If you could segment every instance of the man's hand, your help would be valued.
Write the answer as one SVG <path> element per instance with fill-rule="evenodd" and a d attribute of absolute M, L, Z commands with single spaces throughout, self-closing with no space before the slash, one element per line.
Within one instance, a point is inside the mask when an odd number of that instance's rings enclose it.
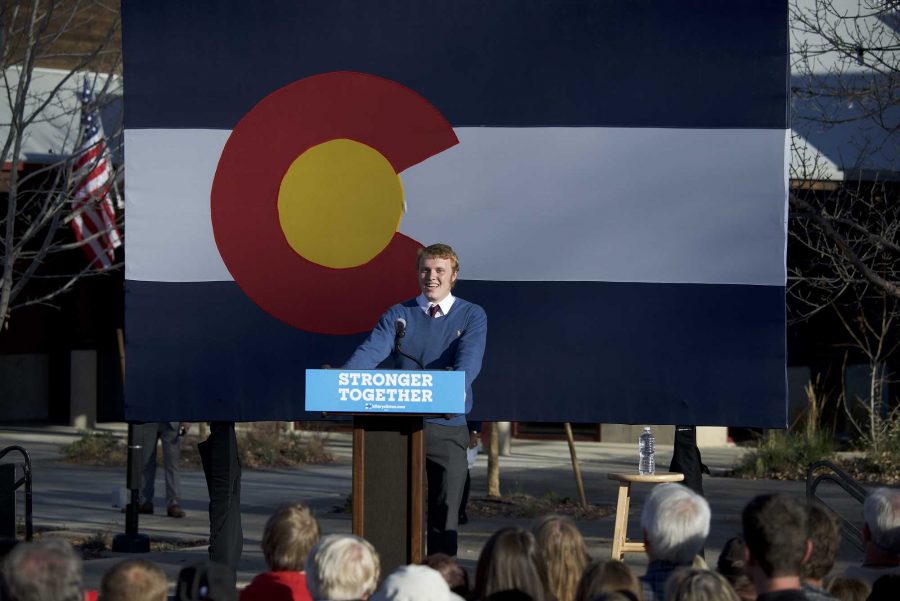
<path fill-rule="evenodd" d="M 480 436 L 478 432 L 470 431 L 469 437 L 469 441 L 468 448 L 474 448 L 478 446 Z"/>
<path fill-rule="evenodd" d="M 184 436 L 187 434 L 190 429 L 192 424 L 189 422 L 182 422 L 180 423 L 179 432 L 179 436 Z"/>

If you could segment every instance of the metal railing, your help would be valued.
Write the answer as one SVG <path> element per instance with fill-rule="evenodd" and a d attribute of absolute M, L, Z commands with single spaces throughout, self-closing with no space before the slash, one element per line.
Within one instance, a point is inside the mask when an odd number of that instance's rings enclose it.
<path fill-rule="evenodd" d="M 830 461 L 820 461 L 810 465 L 807 470 L 806 481 L 806 495 L 809 500 L 814 499 L 829 509 L 840 519 L 842 526 L 842 533 L 847 540 L 861 551 L 864 551 L 862 532 L 852 523 L 816 494 L 817 487 L 823 482 L 832 482 L 836 484 L 862 505 L 869 493 L 858 482 Z M 817 470 L 821 472 L 816 475 Z"/>
<path fill-rule="evenodd" d="M 0 450 L 0 459 L 12 452 L 18 452 L 22 454 L 23 458 L 23 476 L 14 483 L 13 488 L 13 492 L 24 484 L 25 504 L 25 540 L 30 542 L 33 538 L 33 516 L 32 469 L 30 456 L 26 449 L 18 445 L 13 445 Z"/>

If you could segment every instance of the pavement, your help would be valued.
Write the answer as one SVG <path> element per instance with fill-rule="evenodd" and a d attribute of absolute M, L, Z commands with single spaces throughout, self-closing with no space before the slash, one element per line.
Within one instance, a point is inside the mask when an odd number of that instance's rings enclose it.
<path fill-rule="evenodd" d="M 33 511 L 36 530 L 44 535 L 85 536 L 124 533 L 125 516 L 115 504 L 126 477 L 124 468 L 88 467 L 63 463 L 60 447 L 79 438 L 75 429 L 61 426 L 0 426 L 0 448 L 17 443 L 29 450 L 33 465 Z M 264 522 L 277 506 L 290 501 L 301 501 L 313 509 L 325 534 L 351 532 L 351 515 L 342 511 L 351 489 L 351 442 L 349 433 L 330 434 L 326 449 L 337 459 L 334 463 L 286 469 L 244 470 L 242 480 L 242 519 L 245 541 L 237 582 L 244 584 L 266 569 L 260 546 Z M 181 568 L 207 558 L 208 498 L 202 470 L 182 469 L 182 506 L 188 514 L 184 519 L 166 518 L 162 469 L 157 474 L 156 515 L 141 515 L 139 530 L 154 539 L 178 542 L 179 546 L 143 555 L 161 566 L 173 584 Z M 703 459 L 714 475 L 705 477 L 704 488 L 712 510 L 711 532 L 706 545 L 706 558 L 713 566 L 724 543 L 741 530 L 740 513 L 745 504 L 756 495 L 775 491 L 804 496 L 806 483 L 765 480 L 746 480 L 723 477 L 745 450 L 734 446 L 702 449 Z M 501 457 L 501 491 L 505 493 L 523 492 L 538 497 L 579 498 L 566 441 L 513 439 L 510 455 Z M 606 478 L 609 472 L 636 472 L 637 445 L 577 441 L 576 448 L 589 503 L 616 506 L 617 483 Z M 494 531 L 505 526 L 529 527 L 531 519 L 471 517 L 468 524 L 460 528 L 460 562 L 472 575 L 481 547 Z M 593 557 L 610 557 L 615 515 L 577 522 Z M 834 486 L 822 485 L 819 495 L 843 516 L 862 528 L 861 505 Z M 85 586 L 96 589 L 104 572 L 128 555 L 106 552 L 103 557 L 84 562 Z M 634 485 L 628 530 L 631 539 L 640 538 L 639 516 L 647 487 Z M 486 457 L 480 454 L 472 472 L 472 497 L 483 496 L 486 489 Z M 861 561 L 861 551 L 842 540 L 835 571 Z M 647 558 L 642 554 L 626 554 L 625 560 L 638 574 L 643 573 Z M 671 450 L 657 449 L 657 466 L 664 469 L 671 459 Z M 124 437 L 124 424 L 100 426 Z M 19 516 L 24 511 L 19 498 Z"/>

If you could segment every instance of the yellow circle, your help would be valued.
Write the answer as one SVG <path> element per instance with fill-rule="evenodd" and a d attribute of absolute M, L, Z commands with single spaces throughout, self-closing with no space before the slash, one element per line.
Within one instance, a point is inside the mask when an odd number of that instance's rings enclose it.
<path fill-rule="evenodd" d="M 351 268 L 367 263 L 387 246 L 399 226 L 403 207 L 403 192 L 400 178 L 383 155 L 367 145 L 347 139 L 336 139 L 314 146 L 295 159 L 283 177 L 278 194 L 278 212 L 280 224 L 288 243 L 298 254 L 315 263 L 332 268 Z"/>

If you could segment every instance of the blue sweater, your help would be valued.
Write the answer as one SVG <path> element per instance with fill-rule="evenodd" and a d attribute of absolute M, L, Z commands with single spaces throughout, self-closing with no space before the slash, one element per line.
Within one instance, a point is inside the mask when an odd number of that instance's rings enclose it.
<path fill-rule="evenodd" d="M 404 353 L 418 359 L 426 369 L 435 370 L 451 367 L 455 370 L 465 372 L 466 414 L 472 409 L 472 383 L 479 374 L 486 344 L 487 320 L 484 310 L 479 306 L 456 297 L 449 312 L 444 317 L 432 318 L 419 307 L 415 299 L 393 306 L 383 315 L 370 335 L 356 350 L 343 367 L 347 369 L 373 369 L 393 353 L 395 338 L 397 318 L 406 319 L 406 333 L 401 342 L 401 348 Z M 467 424 L 464 415 L 459 414 L 448 419 L 431 417 L 427 422 L 454 426 Z M 408 358 L 394 354 L 395 368 L 417 370 L 419 366 Z"/>

